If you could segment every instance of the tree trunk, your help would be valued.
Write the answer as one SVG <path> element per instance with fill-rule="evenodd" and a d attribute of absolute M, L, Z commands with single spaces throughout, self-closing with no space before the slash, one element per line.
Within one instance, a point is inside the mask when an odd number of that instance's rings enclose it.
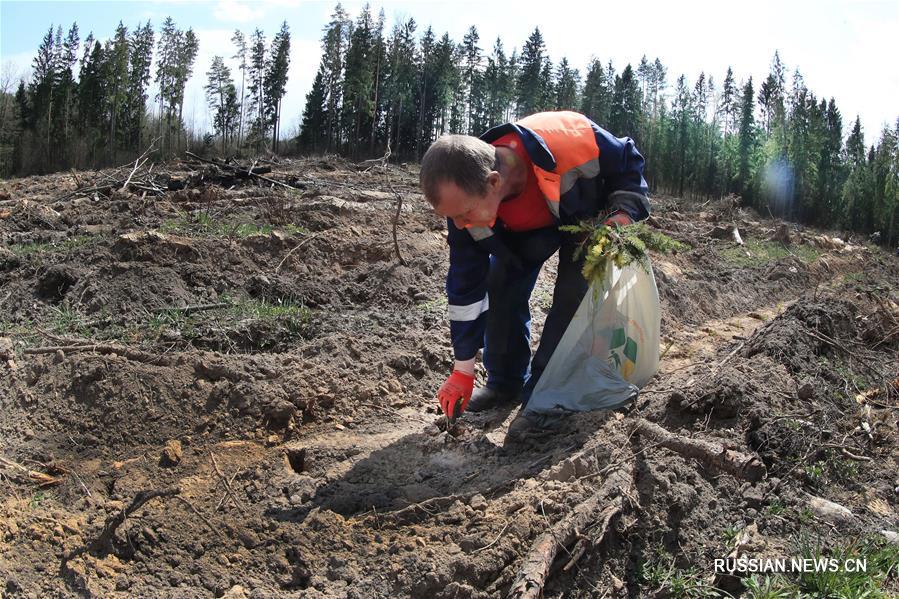
<path fill-rule="evenodd" d="M 379 79 L 379 72 L 381 53 L 380 47 L 379 46 L 376 64 L 374 87 L 374 100 L 371 131 L 370 134 L 370 144 L 369 153 L 374 155 L 374 149 L 377 126 Z"/>

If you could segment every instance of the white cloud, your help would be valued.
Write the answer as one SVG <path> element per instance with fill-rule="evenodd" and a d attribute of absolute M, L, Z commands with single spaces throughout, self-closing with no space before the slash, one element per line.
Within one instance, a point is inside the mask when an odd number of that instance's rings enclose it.
<path fill-rule="evenodd" d="M 251 7 L 248 3 L 237 0 L 220 0 L 217 4 L 213 12 L 214 17 L 220 21 L 245 23 L 261 19 L 264 15 L 266 11 L 257 4 Z"/>

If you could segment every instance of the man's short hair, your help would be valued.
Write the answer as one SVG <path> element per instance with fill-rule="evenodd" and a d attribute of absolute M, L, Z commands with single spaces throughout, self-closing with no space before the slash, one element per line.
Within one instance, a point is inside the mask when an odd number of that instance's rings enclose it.
<path fill-rule="evenodd" d="M 480 196 L 486 194 L 488 174 L 496 167 L 496 148 L 476 137 L 465 135 L 443 135 L 428 148 L 421 161 L 420 184 L 428 201 L 436 208 L 439 202 L 438 185 L 447 182 L 452 182 L 467 193 Z"/>

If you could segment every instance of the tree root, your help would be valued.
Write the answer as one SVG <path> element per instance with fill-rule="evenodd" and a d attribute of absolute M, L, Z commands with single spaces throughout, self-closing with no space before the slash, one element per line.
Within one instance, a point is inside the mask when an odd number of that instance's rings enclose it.
<path fill-rule="evenodd" d="M 604 539 L 614 518 L 623 511 L 626 497 L 632 494 L 634 487 L 634 466 L 632 461 L 611 472 L 594 495 L 576 507 L 565 519 L 537 538 L 524 558 L 520 571 L 507 596 L 519 599 L 535 599 L 542 596 L 544 586 L 553 571 L 552 567 L 560 550 L 570 557 L 564 568 L 570 569 L 583 554 L 589 545 L 597 545 Z M 600 525 L 598 531 L 591 535 L 593 541 L 589 541 L 581 532 L 597 521 Z M 574 545 L 573 553 L 567 548 Z"/>
<path fill-rule="evenodd" d="M 691 439 L 671 432 L 658 425 L 643 419 L 638 419 L 636 431 L 658 442 L 662 446 L 674 451 L 684 457 L 697 459 L 707 466 L 711 466 L 733 475 L 753 482 L 757 482 L 764 478 L 767 472 L 765 466 L 758 457 L 730 449 L 718 443 L 697 439 Z"/>
<path fill-rule="evenodd" d="M 32 470 L 4 457 L 0 456 L 0 474 L 24 482 L 33 483 L 40 487 L 54 486 L 62 482 L 61 478 L 54 477 L 44 473 Z"/>
<path fill-rule="evenodd" d="M 134 361 L 157 365 L 170 366 L 175 362 L 171 356 L 161 356 L 138 350 L 111 344 L 86 343 L 77 345 L 36 347 L 23 349 L 23 354 L 31 355 L 61 352 L 65 353 L 82 352 L 92 352 L 102 354 L 113 354 L 122 356 Z"/>

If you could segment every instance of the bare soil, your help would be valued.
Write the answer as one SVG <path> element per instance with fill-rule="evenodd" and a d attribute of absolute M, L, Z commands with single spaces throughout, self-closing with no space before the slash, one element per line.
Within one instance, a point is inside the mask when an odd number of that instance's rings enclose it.
<path fill-rule="evenodd" d="M 633 468 L 633 487 L 607 533 L 574 561 L 565 547 L 544 588 L 546 597 L 676 596 L 670 581 L 651 575 L 659 563 L 700 586 L 740 594 L 740 580 L 716 576 L 711 563 L 736 551 L 757 556 L 792 556 L 799 536 L 812 535 L 829 548 L 899 529 L 898 425 L 899 260 L 872 245 L 829 250 L 812 247 L 815 231 L 795 231 L 792 246 L 768 241 L 778 224 L 731 203 L 654 198 L 653 225 L 690 246 L 676 255 L 652 257 L 662 303 L 664 355 L 659 373 L 627 410 L 573 415 L 554 433 L 510 444 L 504 437 L 513 409 L 466 415 L 448 431 L 433 395 L 452 366 L 443 286 L 447 263 L 445 224 L 418 195 L 415 166 L 391 166 L 389 187 L 381 170 L 326 157 L 281 162 L 268 177 L 301 184 L 296 193 L 247 181 L 230 188 L 191 179 L 197 186 L 152 198 L 121 191 L 65 198 L 79 183 L 70 173 L 0 182 L 0 457 L 19 466 L 0 466 L 0 597 L 502 597 L 510 590 L 535 539 L 576 511 L 622 463 Z M 768 476 L 754 484 L 663 448 L 634 432 L 641 417 L 688 437 L 712 441 L 762 459 Z M 536 341 L 549 304 L 555 267 L 548 264 L 532 297 Z M 104 526 L 145 490 L 179 490 L 151 500 L 126 516 L 107 543 L 97 544 Z M 394 255 L 391 227 L 396 191 L 404 200 L 398 233 L 405 266 Z M 738 226 L 749 250 L 708 234 L 716 225 Z M 811 507 L 818 496 L 846 507 L 852 515 L 834 516 Z M 883 589 L 899 592 L 895 571 Z M 171 163 L 168 170 L 184 175 L 190 167 Z"/>

